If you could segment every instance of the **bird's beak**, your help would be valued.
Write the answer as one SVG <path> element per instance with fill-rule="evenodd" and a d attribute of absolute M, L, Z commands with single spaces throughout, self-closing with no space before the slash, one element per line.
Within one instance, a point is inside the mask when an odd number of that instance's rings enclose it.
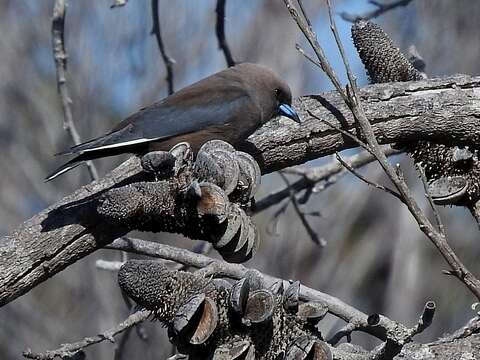
<path fill-rule="evenodd" d="M 301 123 L 301 121 L 297 113 L 290 105 L 283 103 L 278 108 L 278 114 L 289 118 L 293 120 L 298 123 Z"/>

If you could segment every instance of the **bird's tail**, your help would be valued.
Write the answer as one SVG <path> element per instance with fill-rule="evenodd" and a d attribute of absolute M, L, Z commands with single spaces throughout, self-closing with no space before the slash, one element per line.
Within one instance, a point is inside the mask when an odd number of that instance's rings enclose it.
<path fill-rule="evenodd" d="M 89 152 L 81 153 L 63 165 L 58 168 L 45 179 L 45 182 L 52 180 L 59 176 L 80 165 L 84 162 L 90 160 L 94 160 L 100 158 L 114 156 L 119 155 L 125 153 L 144 153 L 146 149 L 132 146 L 124 146 L 120 148 L 104 149 L 100 149 Z"/>
<path fill-rule="evenodd" d="M 45 182 L 48 182 L 78 166 L 82 164 L 85 160 L 81 159 L 78 159 L 82 156 L 81 155 L 69 161 L 58 168 L 53 172 L 45 178 Z"/>

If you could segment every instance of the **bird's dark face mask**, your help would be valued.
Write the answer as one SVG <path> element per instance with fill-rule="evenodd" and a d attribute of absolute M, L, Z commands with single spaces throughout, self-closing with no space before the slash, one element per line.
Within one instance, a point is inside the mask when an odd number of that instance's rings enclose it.
<path fill-rule="evenodd" d="M 291 119 L 298 123 L 302 123 L 297 113 L 293 108 L 291 105 L 291 96 L 280 89 L 276 89 L 277 107 L 277 114 Z"/>

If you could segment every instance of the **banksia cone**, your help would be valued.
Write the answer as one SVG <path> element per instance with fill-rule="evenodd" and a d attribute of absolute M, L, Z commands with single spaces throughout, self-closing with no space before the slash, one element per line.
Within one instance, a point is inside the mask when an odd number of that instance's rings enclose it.
<path fill-rule="evenodd" d="M 366 69 L 372 83 L 398 82 L 424 79 L 421 73 L 416 70 L 409 61 L 393 43 L 389 36 L 376 24 L 366 21 L 358 21 L 353 25 L 351 30 L 353 42 Z"/>

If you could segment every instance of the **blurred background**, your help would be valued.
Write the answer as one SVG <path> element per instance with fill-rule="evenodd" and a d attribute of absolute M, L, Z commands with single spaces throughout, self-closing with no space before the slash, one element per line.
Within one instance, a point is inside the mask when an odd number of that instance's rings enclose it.
<path fill-rule="evenodd" d="M 256 257 L 246 265 L 285 279 L 298 279 L 307 285 L 335 296 L 367 313 L 381 313 L 406 324 L 414 324 L 427 299 L 436 301 L 438 309 L 434 323 L 418 340 L 429 341 L 458 328 L 475 315 L 469 306 L 475 300 L 459 281 L 440 273 L 447 265 L 419 230 L 407 210 L 395 199 L 370 187 L 348 174 L 336 184 L 311 197 L 304 210 L 321 212 L 321 217 L 309 217 L 310 225 L 328 243 L 323 249 L 312 243 L 291 205 L 279 218 L 276 234 L 268 230 L 278 205 L 256 216 L 255 220 L 261 232 L 262 242 Z M 51 45 L 51 22 L 53 1 L 0 0 L 0 169 L 0 234 L 7 234 L 22 222 L 90 180 L 86 168 L 82 167 L 49 184 L 42 179 L 61 162 L 52 155 L 72 144 L 62 127 L 62 110 L 56 87 Z M 70 0 L 66 20 L 66 43 L 69 56 L 68 82 L 73 103 L 73 116 L 83 141 L 98 135 L 142 106 L 167 95 L 164 68 L 155 39 L 150 33 L 152 26 L 150 0 L 130 0 L 125 7 L 110 9 L 110 1 Z M 80 261 L 0 310 L 0 359 L 18 359 L 26 348 L 41 352 L 112 327 L 129 315 L 116 284 L 116 274 L 95 269 L 96 259 L 119 259 L 119 253 L 102 250 Z M 413 1 L 410 5 L 396 9 L 376 19 L 403 50 L 414 44 L 426 61 L 428 76 L 480 73 L 478 30 L 480 19 L 480 3 L 468 0 Z M 295 50 L 296 41 L 309 49 L 281 1 L 226 1 L 226 36 L 235 60 L 261 63 L 270 67 L 287 80 L 296 96 L 332 90 L 327 78 Z M 218 49 L 215 33 L 215 1 L 161 0 L 160 19 L 165 46 L 174 60 L 174 86 L 178 89 L 225 67 L 224 56 Z M 474 273 L 480 274 L 478 228 L 467 211 L 455 208 L 441 209 L 453 248 Z M 134 332 L 126 348 L 125 358 L 166 359 L 173 350 L 166 340 L 166 331 L 157 323 L 146 323 L 148 342 L 142 342 Z M 338 74 L 345 82 L 345 75 L 330 33 L 323 1 L 303 0 L 315 30 Z M 364 70 L 350 40 L 349 23 L 337 17 L 340 32 L 360 85 L 369 83 Z M 408 158 L 403 156 L 392 159 L 401 164 L 423 208 L 427 209 L 422 188 Z M 366 0 L 336 0 L 337 12 L 362 13 L 373 8 Z M 191 248 L 197 243 L 168 234 L 136 234 L 156 241 Z M 277 173 L 264 177 L 258 199 L 286 185 Z M 114 344 L 104 343 L 87 349 L 90 359 L 113 359 Z M 372 179 L 384 183 L 385 178 L 377 165 L 371 164 L 361 170 Z M 124 159 L 116 158 L 95 162 L 101 175 Z M 353 340 L 371 348 L 376 343 L 368 336 L 354 334 Z M 343 324 L 330 318 L 321 325 L 326 334 Z M 309 163 L 314 167 L 332 161 L 330 157 Z"/>

